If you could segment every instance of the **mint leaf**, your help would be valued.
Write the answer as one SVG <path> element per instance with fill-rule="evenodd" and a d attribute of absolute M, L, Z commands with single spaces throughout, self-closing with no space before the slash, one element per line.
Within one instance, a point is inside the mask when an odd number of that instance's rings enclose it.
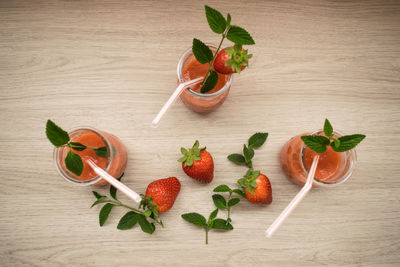
<path fill-rule="evenodd" d="M 145 216 L 141 215 L 139 215 L 138 220 L 140 226 L 143 232 L 150 234 L 151 234 L 155 231 L 155 227 L 153 223 L 151 223 L 147 220 Z"/>
<path fill-rule="evenodd" d="M 143 212 L 143 215 L 147 218 L 151 216 L 152 212 L 152 210 L 147 210 Z"/>
<path fill-rule="evenodd" d="M 246 196 L 244 192 L 242 190 L 238 189 L 234 189 L 233 192 L 243 197 L 244 198 L 246 198 Z"/>
<path fill-rule="evenodd" d="M 324 125 L 324 133 L 327 137 L 331 137 L 333 133 L 333 128 L 331 124 L 328 119 L 326 119 Z"/>
<path fill-rule="evenodd" d="M 214 203 L 217 208 L 222 209 L 226 209 L 226 201 L 224 197 L 222 195 L 218 194 L 214 194 L 212 197 Z"/>
<path fill-rule="evenodd" d="M 71 148 L 78 151 L 82 151 L 86 149 L 87 147 L 84 145 L 78 142 L 70 142 L 69 144 L 73 147 Z"/>
<path fill-rule="evenodd" d="M 246 45 L 250 45 L 255 44 L 254 40 L 246 30 L 238 26 L 236 26 L 232 25 L 229 30 L 227 34 L 227 39 L 235 43 L 235 44 Z"/>
<path fill-rule="evenodd" d="M 138 221 L 139 217 L 139 214 L 135 212 L 131 211 L 129 211 L 121 218 L 118 224 L 117 229 L 122 230 L 126 230 L 130 229 L 134 227 Z"/>
<path fill-rule="evenodd" d="M 229 12 L 227 15 L 227 23 L 226 21 L 227 27 L 230 26 L 231 18 L 231 16 Z"/>
<path fill-rule="evenodd" d="M 116 197 L 117 191 L 117 190 L 114 186 L 110 185 L 110 193 L 111 197 L 115 199 L 116 201 L 117 199 L 117 195 Z M 120 177 L 116 179 L 119 181 L 121 181 L 121 180 L 124 175 L 124 173 L 122 173 Z"/>
<path fill-rule="evenodd" d="M 340 142 L 339 148 L 331 144 L 332 149 L 337 152 L 344 152 L 352 149 L 360 143 L 366 136 L 361 134 L 356 134 L 352 135 L 350 135 L 339 137 L 338 139 Z"/>
<path fill-rule="evenodd" d="M 213 57 L 213 54 L 209 47 L 199 40 L 195 38 L 193 40 L 192 51 L 195 57 L 199 63 L 204 64 L 208 63 L 208 62 L 212 61 Z"/>
<path fill-rule="evenodd" d="M 233 226 L 225 220 L 224 219 L 220 219 L 218 218 L 213 221 L 212 227 L 213 229 L 226 230 L 233 230 Z"/>
<path fill-rule="evenodd" d="M 72 150 L 70 150 L 67 155 L 65 159 L 65 162 L 67 169 L 78 176 L 80 176 L 83 170 L 83 163 L 81 157 L 77 154 L 73 153 Z"/>
<path fill-rule="evenodd" d="M 106 197 L 102 195 L 95 191 L 92 191 L 93 195 L 98 199 L 102 197 Z"/>
<path fill-rule="evenodd" d="M 225 31 L 226 27 L 226 23 L 225 19 L 222 14 L 218 11 L 206 5 L 205 8 L 206 15 L 207 19 L 209 25 L 212 30 L 213 31 L 218 34 L 222 34 Z"/>
<path fill-rule="evenodd" d="M 210 213 L 209 220 L 213 220 L 217 215 L 218 213 L 218 209 L 215 209 L 214 211 Z"/>
<path fill-rule="evenodd" d="M 187 214 L 182 214 L 181 217 L 188 222 L 200 227 L 207 227 L 207 225 L 205 217 L 197 213 L 185 213 Z"/>
<path fill-rule="evenodd" d="M 245 158 L 240 154 L 232 154 L 228 156 L 228 159 L 233 162 L 238 164 L 245 163 Z"/>
<path fill-rule="evenodd" d="M 210 70 L 210 72 L 207 78 L 204 82 L 201 88 L 201 93 L 205 93 L 213 89 L 217 83 L 218 81 L 218 75 L 214 70 Z"/>
<path fill-rule="evenodd" d="M 114 206 L 113 204 L 109 203 L 108 203 L 104 205 L 100 211 L 99 216 L 99 222 L 100 226 L 103 226 L 109 215 L 111 211 Z"/>
<path fill-rule="evenodd" d="M 59 147 L 68 143 L 70 140 L 69 136 L 67 132 L 63 130 L 52 121 L 50 120 L 48 120 L 46 124 L 46 135 L 49 140 L 54 146 Z"/>
<path fill-rule="evenodd" d="M 326 146 L 329 145 L 329 139 L 323 136 L 313 136 L 309 135 L 311 136 L 302 136 L 301 138 L 303 141 L 309 148 L 317 153 L 325 153 L 326 151 Z"/>
<path fill-rule="evenodd" d="M 232 190 L 226 185 L 220 185 L 216 187 L 213 191 L 214 192 L 229 192 Z"/>
<path fill-rule="evenodd" d="M 334 144 L 334 145 L 337 149 L 340 145 L 340 140 L 335 138 L 333 138 Z M 332 144 L 331 145 L 332 147 Z"/>
<path fill-rule="evenodd" d="M 240 201 L 240 199 L 238 198 L 233 198 L 229 200 L 228 205 L 230 207 L 231 207 L 239 203 Z"/>
<path fill-rule="evenodd" d="M 258 148 L 262 146 L 265 142 L 267 140 L 268 134 L 269 133 L 256 133 L 250 137 L 248 141 L 248 146 L 251 148 Z"/>
<path fill-rule="evenodd" d="M 108 201 L 108 198 L 106 196 L 102 196 L 96 200 L 91 206 L 91 208 L 97 205 L 98 204 L 103 203 Z"/>
<path fill-rule="evenodd" d="M 254 150 L 251 148 L 247 148 L 247 147 L 245 144 L 243 148 L 243 153 L 246 163 L 250 163 L 252 158 L 254 157 Z"/>
<path fill-rule="evenodd" d="M 108 154 L 106 146 L 102 146 L 104 147 L 101 147 L 93 149 L 96 155 L 102 157 L 107 158 L 108 156 Z"/>

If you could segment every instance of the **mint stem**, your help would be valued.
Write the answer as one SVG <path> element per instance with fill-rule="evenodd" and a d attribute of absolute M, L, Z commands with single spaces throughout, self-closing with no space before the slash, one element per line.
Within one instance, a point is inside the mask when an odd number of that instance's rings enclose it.
<path fill-rule="evenodd" d="M 228 221 L 230 218 L 230 213 L 231 207 L 228 205 L 226 206 L 228 206 L 227 210 L 228 214 L 228 217 L 226 223 L 226 224 L 230 223 Z M 229 204 L 230 199 L 231 201 L 232 192 L 233 194 L 232 190 L 229 194 L 228 201 Z"/>
<path fill-rule="evenodd" d="M 204 77 L 203 82 L 204 84 L 204 82 L 207 78 L 210 72 L 215 59 L 220 49 L 223 42 L 230 27 L 227 27 L 226 31 L 222 34 L 222 38 L 216 51 L 211 62 L 210 64 L 209 62 L 209 66 L 207 71 Z"/>
<path fill-rule="evenodd" d="M 209 228 L 207 227 L 205 228 L 206 234 L 206 239 L 205 243 L 208 244 L 208 236 Z"/>

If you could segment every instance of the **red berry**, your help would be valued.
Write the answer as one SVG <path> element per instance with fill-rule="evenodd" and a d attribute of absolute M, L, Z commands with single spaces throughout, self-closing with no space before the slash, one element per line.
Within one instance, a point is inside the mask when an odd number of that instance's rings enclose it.
<path fill-rule="evenodd" d="M 170 178 L 161 179 L 151 182 L 148 186 L 146 190 L 146 199 L 150 196 L 152 197 L 153 203 L 157 205 L 157 209 L 160 213 L 165 212 L 172 208 L 177 196 L 180 191 L 181 185 L 179 181 L 176 177 L 168 177 Z"/>

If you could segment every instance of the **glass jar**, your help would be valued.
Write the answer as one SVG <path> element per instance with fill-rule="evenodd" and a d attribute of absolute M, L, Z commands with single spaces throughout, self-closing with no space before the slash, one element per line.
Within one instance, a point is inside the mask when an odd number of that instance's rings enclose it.
<path fill-rule="evenodd" d="M 126 167 L 128 157 L 125 147 L 121 141 L 115 136 L 106 132 L 90 127 L 80 127 L 72 130 L 68 133 L 72 142 L 76 142 L 81 138 L 91 136 L 95 136 L 97 140 L 99 137 L 106 148 L 108 157 L 104 159 L 105 163 L 104 170 L 112 176 L 116 178 L 120 177 L 124 171 Z M 86 151 L 93 154 L 95 157 L 85 156 L 81 156 L 84 164 L 84 169 L 81 176 L 77 176 L 68 170 L 65 165 L 65 158 L 70 150 L 70 147 L 56 147 L 54 150 L 53 157 L 57 170 L 64 179 L 76 185 L 84 186 L 93 185 L 104 185 L 109 183 L 93 173 L 92 177 L 83 177 L 83 173 L 87 173 L 92 171 L 91 167 L 87 164 L 85 159 L 91 158 L 98 166 L 99 158 L 96 159 L 94 152 Z M 75 153 L 79 154 L 79 151 L 71 150 Z M 82 142 L 85 145 L 89 145 Z M 89 149 L 88 147 L 84 151 Z"/>
<path fill-rule="evenodd" d="M 209 93 L 204 94 L 193 90 L 190 87 L 186 90 L 184 90 L 180 97 L 187 107 L 191 109 L 196 112 L 203 113 L 211 112 L 220 106 L 225 100 L 228 96 L 232 81 L 232 75 L 228 75 L 227 80 L 221 89 L 215 92 Z M 178 83 L 186 82 L 183 75 L 183 70 L 185 66 L 191 62 L 195 58 L 192 52 L 192 48 L 189 48 L 181 57 L 178 64 L 177 71 L 178 79 Z M 214 53 L 218 47 L 211 45 L 207 45 Z"/>
<path fill-rule="evenodd" d="M 298 135 L 290 139 L 282 148 L 280 155 L 280 164 L 283 171 L 292 182 L 303 185 L 305 184 L 309 170 L 306 163 L 305 157 L 307 148 L 300 136 L 309 135 L 309 133 L 303 133 L 305 134 Z M 314 177 L 313 186 L 332 186 L 344 183 L 348 179 L 349 179 L 353 172 L 355 167 L 357 158 L 355 149 L 343 152 L 334 152 L 338 154 L 338 166 L 333 174 L 327 178 L 323 178 Z M 313 135 L 323 135 L 323 131 L 320 130 L 310 134 Z M 333 137 L 338 138 L 342 136 L 342 135 L 334 130 Z"/>

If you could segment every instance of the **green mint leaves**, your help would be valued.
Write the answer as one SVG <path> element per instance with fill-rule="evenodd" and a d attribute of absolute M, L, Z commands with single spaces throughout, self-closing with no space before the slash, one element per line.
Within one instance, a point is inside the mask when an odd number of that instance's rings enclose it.
<path fill-rule="evenodd" d="M 250 168 L 252 168 L 252 160 L 254 156 L 254 149 L 257 148 L 261 147 L 266 141 L 268 136 L 268 133 L 257 132 L 249 138 L 247 146 L 245 145 L 244 144 L 243 151 L 243 155 L 241 154 L 232 154 L 228 156 L 228 159 L 233 162 L 237 164 L 245 164 Z"/>
<path fill-rule="evenodd" d="M 202 92 L 200 93 L 205 93 L 210 91 L 215 87 L 218 82 L 218 74 L 214 70 L 210 70 L 208 77 L 207 77 L 202 86 L 200 91 Z"/>
<path fill-rule="evenodd" d="M 92 191 L 96 199 L 96 200 L 91 207 L 95 206 L 102 203 L 106 203 L 101 209 L 99 213 L 99 225 L 103 226 L 109 217 L 111 212 L 115 206 L 121 206 L 130 209 L 118 222 L 117 229 L 121 230 L 125 230 L 132 229 L 135 225 L 139 224 L 142 231 L 146 233 L 151 234 L 155 231 L 155 224 L 159 224 L 163 227 L 162 221 L 159 218 L 158 211 L 154 212 L 153 210 L 148 207 L 149 205 L 142 202 L 138 208 L 134 208 L 124 204 L 118 200 L 117 195 L 117 189 L 110 185 L 110 194 L 113 199 L 106 196 L 102 195 L 95 191 Z M 121 181 L 123 174 L 117 179 Z M 147 206 L 142 209 L 139 208 L 142 206 Z M 155 209 L 158 206 L 154 205 Z M 142 195 L 143 199 L 145 197 Z"/>
<path fill-rule="evenodd" d="M 206 149 L 206 147 L 202 148 L 199 148 L 199 142 L 197 139 L 192 147 L 193 148 L 188 149 L 181 147 L 181 153 L 184 155 L 177 161 L 180 162 L 184 162 L 184 167 L 188 166 L 192 166 L 193 162 L 196 160 L 201 160 L 200 154 L 201 152 L 202 151 Z"/>
<path fill-rule="evenodd" d="M 182 214 L 181 217 L 186 221 L 192 224 L 202 228 L 205 229 L 206 235 L 206 244 L 208 244 L 208 233 L 211 229 L 222 230 L 233 230 L 233 226 L 228 222 L 225 220 L 220 218 L 216 218 L 216 217 L 218 213 L 218 208 L 210 213 L 208 221 L 203 215 L 194 212 L 190 213 Z"/>
<path fill-rule="evenodd" d="M 210 48 L 201 41 L 195 38 L 194 37 L 192 47 L 192 51 L 196 59 L 199 63 L 204 64 L 208 63 L 213 60 L 213 54 Z"/>
<path fill-rule="evenodd" d="M 71 150 L 82 151 L 88 148 L 93 149 L 97 156 L 108 158 L 108 152 L 105 146 L 97 148 L 89 147 L 82 144 L 78 142 L 70 142 L 70 138 L 67 132 L 61 128 L 52 121 L 48 120 L 46 124 L 46 135 L 49 140 L 54 146 L 59 147 L 69 147 L 70 149 L 65 159 L 65 164 L 67 169 L 79 177 L 82 174 L 84 166 L 80 155 L 76 154 Z"/>
<path fill-rule="evenodd" d="M 324 123 L 324 127 L 323 129 L 325 136 L 316 136 L 312 135 L 306 136 L 301 137 L 306 146 L 307 146 L 312 150 L 317 153 L 325 153 L 327 150 L 327 146 L 331 146 L 334 151 L 339 152 L 344 152 L 352 149 L 358 145 L 366 136 L 361 134 L 356 134 L 343 136 L 338 138 L 333 138 L 333 128 L 331 124 L 327 118 Z"/>
<path fill-rule="evenodd" d="M 227 200 L 222 194 L 216 194 L 212 195 L 213 202 L 217 209 L 214 210 L 210 213 L 208 221 L 203 215 L 193 212 L 180 215 L 184 220 L 197 226 L 205 229 L 206 235 L 206 244 L 208 244 L 208 233 L 210 229 L 221 230 L 233 230 L 232 221 L 230 215 L 232 207 L 236 205 L 240 202 L 240 198 L 232 198 L 233 193 L 237 194 L 241 196 L 245 197 L 243 191 L 236 189 L 232 190 L 229 186 L 223 184 L 218 186 L 213 190 L 214 192 L 229 193 Z M 227 219 L 216 218 L 219 210 L 223 210 L 227 211 Z"/>
<path fill-rule="evenodd" d="M 67 132 L 63 130 L 52 121 L 50 120 L 48 120 L 46 124 L 46 135 L 49 140 L 54 146 L 59 147 L 68 143 L 70 140 L 69 136 Z"/>
<path fill-rule="evenodd" d="M 236 44 L 245 45 L 254 45 L 255 43 L 253 39 L 249 33 L 244 29 L 238 26 L 231 25 L 228 32 L 226 38 Z"/>
<path fill-rule="evenodd" d="M 76 154 L 70 149 L 65 159 L 65 163 L 68 170 L 72 172 L 78 176 L 80 176 L 83 170 L 84 166 L 83 167 L 83 162 L 81 158 L 78 154 Z"/>
<path fill-rule="evenodd" d="M 338 139 L 339 143 L 337 146 L 335 141 L 334 143 L 332 144 L 334 145 L 331 144 L 333 150 L 337 152 L 344 152 L 352 149 L 358 145 L 366 136 L 361 134 L 352 134 L 354 135 L 350 135 L 339 137 Z"/>
<path fill-rule="evenodd" d="M 206 5 L 205 7 L 206 17 L 209 25 L 213 32 L 220 34 L 224 33 L 225 30 L 227 25 L 227 22 L 223 16 L 220 12 Z"/>
<path fill-rule="evenodd" d="M 249 44 L 250 45 L 255 44 L 254 40 L 246 30 L 238 26 L 231 26 L 231 16 L 228 12 L 226 19 L 218 10 L 205 5 L 205 12 L 208 24 L 213 32 L 217 34 L 221 34 L 221 38 L 220 44 L 214 54 L 208 46 L 198 39 L 193 38 L 192 51 L 197 61 L 202 64 L 209 64 L 208 69 L 204 76 L 203 84 L 201 88 L 201 93 L 206 93 L 212 90 L 216 85 L 218 81 L 218 74 L 211 68 L 225 38 L 234 42 L 236 46 L 240 45 L 240 53 L 234 57 L 235 60 L 230 60 L 228 64 L 239 74 L 242 66 L 247 66 L 247 60 L 251 58 L 252 55 L 247 55 L 247 50 L 243 51 L 242 52 L 241 45 Z"/>

